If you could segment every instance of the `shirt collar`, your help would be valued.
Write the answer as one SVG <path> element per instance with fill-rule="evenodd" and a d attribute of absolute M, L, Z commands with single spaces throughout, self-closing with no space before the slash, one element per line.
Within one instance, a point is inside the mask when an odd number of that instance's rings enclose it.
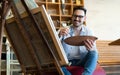
<path fill-rule="evenodd" d="M 85 32 L 85 25 L 81 25 L 81 32 Z M 70 27 L 72 32 L 73 32 L 73 25 Z"/>

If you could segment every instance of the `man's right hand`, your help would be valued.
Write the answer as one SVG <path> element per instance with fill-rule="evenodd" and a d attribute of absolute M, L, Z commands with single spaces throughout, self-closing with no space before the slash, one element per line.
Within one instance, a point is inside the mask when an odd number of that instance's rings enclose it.
<path fill-rule="evenodd" d="M 69 27 L 65 27 L 67 28 L 60 28 L 59 36 L 64 36 L 68 35 L 70 30 L 69 31 Z"/>

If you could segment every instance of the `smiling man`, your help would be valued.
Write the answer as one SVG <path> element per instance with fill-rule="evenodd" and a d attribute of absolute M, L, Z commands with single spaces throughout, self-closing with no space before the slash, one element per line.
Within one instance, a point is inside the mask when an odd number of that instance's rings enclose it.
<path fill-rule="evenodd" d="M 84 23 L 86 19 L 86 12 L 87 10 L 83 7 L 79 6 L 75 6 L 77 7 L 74 7 L 73 11 L 72 20 L 72 26 L 71 24 L 69 28 L 64 28 L 60 29 L 59 35 L 62 39 L 61 40 L 63 47 L 66 53 L 67 57 L 69 61 L 70 62 L 72 63 L 71 66 L 83 66 L 84 68 L 84 73 L 83 71 L 82 75 L 92 75 L 92 74 L 94 71 L 96 67 L 98 58 L 98 52 L 97 50 L 95 41 L 88 39 L 87 38 L 84 42 L 83 40 L 84 44 L 84 46 L 75 46 L 69 45 L 64 42 L 64 38 L 65 39 L 69 37 L 76 36 L 94 36 L 92 30 L 91 30 L 84 25 Z M 62 67 L 63 71 L 65 74 L 66 75 L 71 75 L 71 73 L 64 67 Z"/>

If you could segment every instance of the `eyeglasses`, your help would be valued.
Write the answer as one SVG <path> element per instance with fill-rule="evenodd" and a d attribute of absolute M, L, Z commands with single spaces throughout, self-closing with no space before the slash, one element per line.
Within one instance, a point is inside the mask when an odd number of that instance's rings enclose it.
<path fill-rule="evenodd" d="M 80 19 L 84 17 L 85 16 L 79 15 L 73 15 L 73 18 L 77 18 L 78 17 Z"/>

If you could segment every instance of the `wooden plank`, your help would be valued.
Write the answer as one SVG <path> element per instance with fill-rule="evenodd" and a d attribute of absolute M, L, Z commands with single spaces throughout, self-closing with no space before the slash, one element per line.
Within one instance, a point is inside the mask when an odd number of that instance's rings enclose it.
<path fill-rule="evenodd" d="M 30 11 L 34 14 L 39 12 L 40 11 L 39 8 L 40 10 L 39 6 L 38 8 L 33 9 Z M 5 21 L 8 23 L 10 23 L 15 21 L 15 18 L 13 17 L 10 18 Z M 20 16 L 22 17 L 20 18 L 26 18 L 24 17 L 28 16 L 27 12 L 23 12 Z"/>
<path fill-rule="evenodd" d="M 99 61 L 98 59 L 99 63 L 105 64 L 109 63 L 107 64 L 112 64 L 110 63 L 114 64 L 117 63 L 118 65 L 118 61 L 120 64 L 120 59 L 119 61 L 120 55 L 120 46 L 118 45 L 109 45 L 110 42 L 112 42 L 112 40 L 109 41 L 105 40 L 97 40 L 97 42 L 96 42 L 99 54 Z"/>
<path fill-rule="evenodd" d="M 39 24 L 41 24 L 40 26 L 44 32 L 44 35 L 46 36 L 46 39 L 48 39 L 49 44 L 51 47 L 56 46 L 52 49 L 57 57 L 60 58 L 60 63 L 61 63 L 61 65 L 65 65 L 65 64 L 68 64 L 68 61 L 65 52 L 61 43 L 61 42 L 58 36 L 58 34 L 57 34 L 54 24 L 51 18 L 50 15 L 47 14 L 47 12 L 45 11 L 45 8 L 41 8 L 41 10 L 44 10 L 44 11 L 41 11 L 45 20 L 45 22 L 44 23 L 46 23 L 46 26 L 43 27 L 42 23 L 38 22 Z M 54 45 L 51 44 L 53 40 L 53 43 Z M 48 38 L 51 38 L 51 39 L 48 39 Z M 45 30 L 47 28 L 47 30 Z M 47 33 L 49 33 L 48 35 Z M 42 6 L 43 7 L 43 6 Z M 42 15 L 41 15 L 42 16 Z M 36 17 L 37 18 L 37 17 Z M 37 19 L 36 19 L 37 20 Z M 47 35 L 46 35 L 47 34 Z M 57 53 L 57 54 L 56 54 Z M 59 56 L 58 56 L 59 55 Z"/>

